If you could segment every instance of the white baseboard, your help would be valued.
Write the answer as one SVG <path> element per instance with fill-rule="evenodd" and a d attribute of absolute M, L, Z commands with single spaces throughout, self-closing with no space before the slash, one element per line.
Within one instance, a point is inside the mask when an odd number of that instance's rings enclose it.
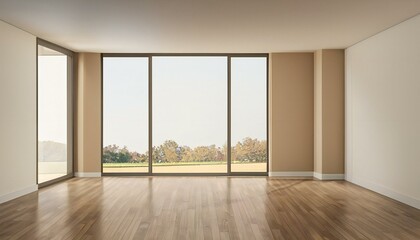
<path fill-rule="evenodd" d="M 370 181 L 364 180 L 357 178 L 353 178 L 351 182 L 355 184 L 373 191 L 393 199 L 413 207 L 419 209 L 420 209 L 420 199 L 416 199 L 412 197 L 399 193 L 393 190 L 378 184 L 374 183 Z"/>
<path fill-rule="evenodd" d="M 272 177 L 282 177 L 299 178 L 312 178 L 313 176 L 313 172 L 311 171 L 304 171 L 298 172 L 289 171 L 285 172 L 269 172 L 269 176 Z"/>
<path fill-rule="evenodd" d="M 272 177 L 277 177 L 296 178 L 313 178 L 313 177 L 320 180 L 344 180 L 346 175 L 342 174 L 323 174 L 315 172 L 309 171 L 301 171 L 297 172 L 293 171 L 289 171 L 283 172 L 284 171 L 280 172 L 269 172 L 269 176 Z"/>
<path fill-rule="evenodd" d="M 27 187 L 14 192 L 9 193 L 2 196 L 0 196 L 0 204 L 11 200 L 25 195 L 36 191 L 38 190 L 38 185 L 34 185 Z"/>
<path fill-rule="evenodd" d="M 75 177 L 101 177 L 102 175 L 102 173 L 100 172 L 75 172 Z"/>
<path fill-rule="evenodd" d="M 345 178 L 345 174 L 323 174 L 315 172 L 314 173 L 314 177 L 319 180 L 344 180 Z"/>

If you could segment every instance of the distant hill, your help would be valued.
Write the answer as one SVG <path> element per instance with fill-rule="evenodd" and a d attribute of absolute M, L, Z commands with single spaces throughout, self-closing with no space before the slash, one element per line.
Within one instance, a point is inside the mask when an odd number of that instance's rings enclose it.
<path fill-rule="evenodd" d="M 50 141 L 40 141 L 38 144 L 38 161 L 41 162 L 66 162 L 67 156 L 67 146 L 66 144 Z"/>

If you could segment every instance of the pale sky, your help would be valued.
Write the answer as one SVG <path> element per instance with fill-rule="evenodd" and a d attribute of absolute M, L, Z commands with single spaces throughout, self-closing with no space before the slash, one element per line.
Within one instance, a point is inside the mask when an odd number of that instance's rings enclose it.
<path fill-rule="evenodd" d="M 220 147 L 226 144 L 227 132 L 227 57 L 153 57 L 153 123 L 153 145 L 159 145 L 166 140 L 175 140 L 178 144 L 193 147 L 210 145 L 214 144 Z M 104 110 L 103 114 L 104 130 L 104 146 L 114 144 L 121 146 L 127 146 L 129 150 L 141 152 L 147 151 L 148 145 L 148 63 L 147 58 L 113 58 L 104 58 L 103 64 L 104 96 Z M 257 138 L 261 140 L 266 140 L 266 58 L 232 58 L 232 145 L 246 137 Z"/>
<path fill-rule="evenodd" d="M 58 56 L 38 56 L 38 137 L 39 141 L 52 141 L 67 144 L 67 56 L 63 55 Z"/>

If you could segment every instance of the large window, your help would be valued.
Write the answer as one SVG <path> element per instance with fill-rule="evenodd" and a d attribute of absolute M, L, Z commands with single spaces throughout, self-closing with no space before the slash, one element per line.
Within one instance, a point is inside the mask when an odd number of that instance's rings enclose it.
<path fill-rule="evenodd" d="M 267 172 L 267 80 L 267 59 L 262 57 L 258 58 L 240 57 L 233 57 L 231 60 L 231 154 L 232 163 L 231 172 Z"/>
<path fill-rule="evenodd" d="M 181 56 L 103 54 L 103 134 L 102 159 L 103 173 L 124 174 L 203 174 L 229 175 L 242 174 L 256 175 L 267 174 L 267 55 L 254 55 Z"/>
<path fill-rule="evenodd" d="M 227 133 L 227 57 L 153 57 L 153 168 L 153 173 L 227 173 L 226 153 Z"/>
<path fill-rule="evenodd" d="M 72 83 L 71 79 L 72 63 L 72 57 L 71 52 L 49 43 L 39 40 L 38 51 L 38 70 L 37 85 L 38 107 L 37 120 L 38 154 L 37 158 L 38 170 L 38 183 L 42 185 L 55 180 L 72 176 L 73 169 L 72 142 Z"/>
<path fill-rule="evenodd" d="M 103 59 L 103 155 L 103 173 L 128 172 L 136 172 L 145 173 L 149 172 L 148 146 L 148 81 L 149 77 L 148 68 L 148 57 L 118 58 L 112 57 Z"/>

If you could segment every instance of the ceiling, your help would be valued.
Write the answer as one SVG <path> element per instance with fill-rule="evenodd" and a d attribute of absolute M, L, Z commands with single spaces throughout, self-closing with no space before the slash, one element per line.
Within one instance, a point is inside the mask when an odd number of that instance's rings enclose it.
<path fill-rule="evenodd" d="M 29 32 L 39 37 L 79 52 L 127 52 L 150 53 L 220 53 L 261 52 L 310 51 L 326 48 L 345 48 L 353 44 L 420 13 L 420 0 L 118 0 L 0 0 L 0 19 Z"/>

